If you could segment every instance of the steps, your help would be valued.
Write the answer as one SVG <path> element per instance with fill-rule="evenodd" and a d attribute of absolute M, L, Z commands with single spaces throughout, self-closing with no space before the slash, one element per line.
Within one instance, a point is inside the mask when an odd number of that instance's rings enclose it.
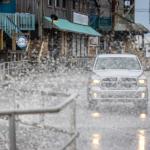
<path fill-rule="evenodd" d="M 43 40 L 43 41 L 35 39 L 35 40 L 30 41 L 30 44 L 28 48 L 28 53 L 27 51 L 28 55 L 28 59 L 32 60 L 33 61 L 37 61 L 39 62 L 45 59 L 47 59 L 49 51 L 48 53 L 48 40 Z"/>
<path fill-rule="evenodd" d="M 30 44 L 28 48 L 28 53 L 27 51 L 28 55 L 28 59 L 33 61 L 37 61 L 39 57 L 40 52 L 42 44 L 42 41 L 37 39 L 30 41 Z"/>
<path fill-rule="evenodd" d="M 13 21 L 4 13 L 3 16 L 1 13 L 0 16 L 0 26 L 5 33 L 11 38 L 12 38 L 14 33 L 17 33 L 22 34 L 21 30 L 17 27 Z"/>

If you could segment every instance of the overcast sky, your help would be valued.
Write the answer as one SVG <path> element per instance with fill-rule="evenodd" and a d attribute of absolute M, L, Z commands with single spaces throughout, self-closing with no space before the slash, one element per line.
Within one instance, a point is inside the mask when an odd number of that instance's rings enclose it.
<path fill-rule="evenodd" d="M 144 25 L 149 29 L 150 29 L 150 25 L 149 14 L 149 0 L 135 0 L 135 21 L 136 23 L 140 23 Z"/>

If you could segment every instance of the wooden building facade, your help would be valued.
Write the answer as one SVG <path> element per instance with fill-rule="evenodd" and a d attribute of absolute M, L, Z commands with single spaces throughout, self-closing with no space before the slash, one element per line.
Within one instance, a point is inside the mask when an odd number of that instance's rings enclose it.
<path fill-rule="evenodd" d="M 63 30 L 53 27 L 53 31 L 51 22 L 48 21 L 43 18 L 46 17 L 44 16 L 49 17 L 53 14 L 54 14 L 60 19 L 66 19 L 63 21 L 68 21 L 76 24 L 76 22 L 74 22 L 74 18 L 78 16 L 79 18 L 82 17 L 87 21 L 87 26 L 89 26 L 89 16 L 92 14 L 97 14 L 98 16 L 98 9 L 95 9 L 95 4 L 96 4 L 94 0 L 90 1 L 91 0 L 25 0 L 27 1 L 21 0 L 17 0 L 17 11 L 22 12 L 27 12 L 35 14 L 36 18 L 37 27 L 43 26 L 42 27 L 42 37 L 47 38 L 48 38 L 48 46 L 49 44 L 48 50 L 51 51 L 53 50 L 53 47 L 57 47 L 59 50 L 61 55 L 69 56 L 82 57 L 88 56 L 96 54 L 96 51 L 98 43 L 99 38 L 94 38 L 94 41 L 96 41 L 93 45 L 91 49 L 90 48 L 90 42 L 89 37 L 93 35 L 91 35 L 85 34 L 79 31 L 80 32 L 75 32 L 67 30 Z M 84 26 L 86 24 L 82 24 L 83 20 L 78 19 L 79 21 L 78 23 Z M 42 22 L 41 20 L 42 17 Z"/>
<path fill-rule="evenodd" d="M 16 55 L 17 49 L 21 56 L 24 52 L 25 48 L 22 48 L 18 43 L 19 36 L 22 37 L 26 38 L 26 35 L 30 35 L 28 34 L 35 29 L 35 17 L 33 14 L 20 12 L 19 14 L 17 11 L 17 5 L 16 7 L 17 1 L 15 0 L 0 0 L 0 60 L 4 61 L 13 60 L 11 54 Z"/>

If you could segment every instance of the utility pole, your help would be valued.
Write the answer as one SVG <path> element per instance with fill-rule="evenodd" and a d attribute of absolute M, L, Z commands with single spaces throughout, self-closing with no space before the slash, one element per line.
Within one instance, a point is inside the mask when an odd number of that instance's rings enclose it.
<path fill-rule="evenodd" d="M 112 0 L 112 29 L 114 32 L 115 25 L 116 11 L 116 0 Z"/>
<path fill-rule="evenodd" d="M 149 25 L 150 23 L 150 0 L 149 1 Z"/>
<path fill-rule="evenodd" d="M 42 40 L 43 36 L 43 0 L 38 0 L 38 35 L 41 40 Z"/>
<path fill-rule="evenodd" d="M 3 30 L 0 29 L 0 50 L 3 49 L 4 46 L 3 41 Z"/>

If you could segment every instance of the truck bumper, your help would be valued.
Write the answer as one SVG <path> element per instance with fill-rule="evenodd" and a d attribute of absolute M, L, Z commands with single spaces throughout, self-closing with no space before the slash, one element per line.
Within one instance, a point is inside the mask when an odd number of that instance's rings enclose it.
<path fill-rule="evenodd" d="M 148 99 L 148 92 L 147 88 L 143 87 L 145 88 L 140 88 L 137 90 L 105 90 L 93 89 L 89 89 L 88 95 L 88 99 L 91 100 L 95 100 L 103 102 L 107 102 L 112 101 L 112 102 L 116 101 L 123 102 L 136 102 L 134 103 L 141 101 L 147 101 Z"/>

